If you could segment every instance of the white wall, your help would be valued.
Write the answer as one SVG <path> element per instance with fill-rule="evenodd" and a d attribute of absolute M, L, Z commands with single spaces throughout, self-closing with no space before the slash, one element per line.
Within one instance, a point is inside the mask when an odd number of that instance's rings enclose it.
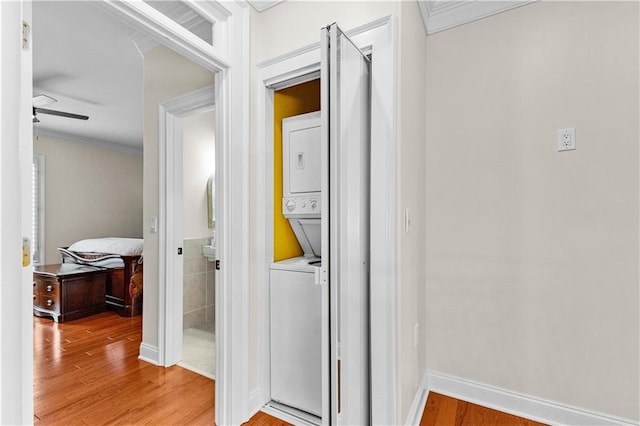
<path fill-rule="evenodd" d="M 190 239 L 211 236 L 213 230 L 208 228 L 207 184 L 209 177 L 215 173 L 215 111 L 209 111 L 185 117 L 182 121 L 183 129 L 183 229 L 184 239 Z"/>
<path fill-rule="evenodd" d="M 427 37 L 426 257 L 428 369 L 598 412 L 639 421 L 639 401 L 639 173 L 639 11 L 637 2 L 541 2 Z M 556 153 L 556 128 L 576 127 L 577 151 Z"/>
<path fill-rule="evenodd" d="M 159 217 L 159 203 L 158 198 L 159 180 L 159 104 L 171 99 L 210 85 L 214 84 L 214 74 L 161 45 L 145 53 L 144 64 L 144 174 L 143 228 L 145 243 L 145 263 L 144 286 L 145 290 L 143 310 L 143 343 L 156 348 L 158 343 L 158 265 L 159 247 L 157 233 L 151 233 L 148 225 L 151 217 Z"/>
<path fill-rule="evenodd" d="M 399 25 L 397 35 L 400 42 L 398 48 L 398 109 L 396 117 L 398 128 L 397 134 L 398 182 L 398 262 L 402 265 L 398 272 L 398 311 L 397 396 L 398 410 L 395 414 L 397 423 L 404 423 L 425 369 L 426 339 L 421 339 L 418 348 L 414 348 L 413 337 L 414 325 L 419 322 L 419 330 L 426 330 L 424 307 L 424 261 L 425 255 L 424 232 L 424 211 L 425 175 L 423 162 L 425 133 L 424 120 L 425 114 L 425 41 L 424 30 L 417 4 L 413 2 L 370 2 L 348 1 L 338 2 L 310 1 L 306 2 L 285 2 L 262 13 L 252 12 L 252 88 L 257 84 L 257 64 L 308 45 L 320 43 L 320 28 L 335 22 L 345 31 L 389 15 L 394 15 Z M 251 288 L 251 359 L 250 389 L 254 390 L 257 384 L 257 332 L 260 314 L 256 296 L 259 289 Z M 255 90 L 252 94 L 252 152 L 258 152 L 258 98 Z M 404 233 L 403 223 L 404 217 L 400 208 L 408 207 L 413 214 L 413 225 L 409 234 Z M 259 176 L 251 175 L 251 199 L 255 199 Z M 257 225 L 264 220 L 253 215 L 251 219 L 253 236 Z M 251 282 L 256 283 L 255 277 L 263 272 L 254 268 L 251 272 Z M 261 255 L 257 249 L 251 256 Z"/>
<path fill-rule="evenodd" d="M 59 263 L 61 259 L 57 247 L 65 247 L 81 239 L 108 236 L 142 238 L 142 155 L 101 147 L 97 145 L 43 136 L 34 137 L 34 153 L 44 154 L 45 162 L 45 263 Z"/>

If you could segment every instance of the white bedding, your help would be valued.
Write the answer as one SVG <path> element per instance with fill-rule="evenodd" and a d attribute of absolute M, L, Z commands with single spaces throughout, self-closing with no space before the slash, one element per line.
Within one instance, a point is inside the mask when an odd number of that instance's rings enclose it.
<path fill-rule="evenodd" d="M 68 250 L 77 252 L 94 253 L 117 254 L 123 256 L 133 256 L 142 255 L 143 251 L 143 239 L 131 238 L 126 238 L 109 237 L 103 238 L 87 239 L 76 242 L 69 247 Z"/>

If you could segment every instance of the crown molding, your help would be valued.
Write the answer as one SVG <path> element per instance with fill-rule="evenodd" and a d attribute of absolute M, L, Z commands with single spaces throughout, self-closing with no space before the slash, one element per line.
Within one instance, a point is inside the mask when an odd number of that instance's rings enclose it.
<path fill-rule="evenodd" d="M 538 1 L 539 0 L 468 0 L 464 1 L 442 0 L 418 0 L 418 4 L 422 15 L 426 32 L 429 35 L 484 18 L 515 8 Z"/>
<path fill-rule="evenodd" d="M 258 12 L 262 12 L 266 10 L 275 6 L 284 1 L 285 0 L 247 0 L 247 4 L 248 3 Z"/>

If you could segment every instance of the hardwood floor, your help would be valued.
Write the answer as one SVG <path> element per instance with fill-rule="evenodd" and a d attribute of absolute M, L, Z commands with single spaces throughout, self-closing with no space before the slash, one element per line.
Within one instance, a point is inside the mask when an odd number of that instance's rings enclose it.
<path fill-rule="evenodd" d="M 57 324 L 46 318 L 34 318 L 34 422 L 40 425 L 71 424 L 101 425 L 106 424 L 213 424 L 214 381 L 177 366 L 164 369 L 137 359 L 141 340 L 141 317 L 125 318 L 109 311 L 101 314 L 61 324 Z"/>
<path fill-rule="evenodd" d="M 543 424 L 463 401 L 436 393 L 431 392 L 428 397 L 427 403 L 419 426 L 446 426 L 450 425 L 463 426 L 543 426 Z"/>
<path fill-rule="evenodd" d="M 49 319 L 34 317 L 34 423 L 38 425 L 136 425 L 141 424 L 160 425 L 212 425 L 214 417 L 214 381 L 178 366 L 163 368 L 138 360 L 139 347 L 141 340 L 141 317 L 126 318 L 109 311 L 82 319 L 58 324 Z M 499 425 L 510 426 L 537 426 L 541 424 L 437 394 L 430 393 L 420 426 L 468 425 L 473 426 Z M 264 426 L 286 426 L 286 422 L 259 412 L 245 424 Z"/>

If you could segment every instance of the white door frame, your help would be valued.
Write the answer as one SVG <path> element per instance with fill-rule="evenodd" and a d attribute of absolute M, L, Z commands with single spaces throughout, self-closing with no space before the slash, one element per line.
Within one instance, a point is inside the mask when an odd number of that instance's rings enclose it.
<path fill-rule="evenodd" d="M 398 408 L 397 375 L 397 329 L 396 274 L 397 252 L 396 219 L 397 215 L 396 164 L 396 104 L 395 55 L 396 19 L 391 15 L 345 32 L 363 51 L 372 53 L 372 73 L 371 186 L 377 189 L 371 197 L 371 253 L 370 308 L 372 313 L 370 325 L 375 338 L 371 338 L 371 424 L 396 424 Z M 270 400 L 269 343 L 269 266 L 273 259 L 273 104 L 275 90 L 316 78 L 320 70 L 320 44 L 316 43 L 274 59 L 258 64 L 259 74 L 256 90 L 259 95 L 258 112 L 259 138 L 256 167 L 259 184 L 256 202 L 256 217 L 264 217 L 262 225 L 258 226 L 257 245 L 258 272 L 255 286 L 258 290 L 258 300 L 260 314 L 258 336 L 258 387 L 251 395 L 251 413 L 257 412 Z"/>
<path fill-rule="evenodd" d="M 182 0 L 213 23 L 215 47 L 207 44 L 144 2 L 128 0 L 115 1 L 103 0 L 100 5 L 118 18 L 141 30 L 187 58 L 216 73 L 217 105 L 220 109 L 217 138 L 222 154 L 220 176 L 224 186 L 220 188 L 223 209 L 217 213 L 224 224 L 219 235 L 220 257 L 223 266 L 218 286 L 219 306 L 218 339 L 222 347 L 217 361 L 216 400 L 216 424 L 240 424 L 248 419 L 248 329 L 249 175 L 249 11 L 246 3 L 217 0 L 206 2 Z M 22 235 L 29 235 L 31 227 L 30 166 L 32 155 L 32 138 L 30 110 L 32 74 L 30 46 L 22 47 L 21 22 L 31 25 L 31 0 L 22 0 L 15 2 L 0 2 L 0 49 L 3 59 L 0 71 L 0 133 L 2 140 L 0 151 L 1 176 L 0 226 L 3 257 L 0 261 L 0 276 L 3 284 L 0 290 L 0 366 L 0 424 L 27 424 L 33 421 L 33 384 L 32 379 L 33 357 L 31 313 L 32 301 L 31 293 L 32 267 L 21 267 L 21 251 Z M 156 325 L 144 323 L 143 336 L 146 328 Z M 10 282 L 19 282 L 20 286 L 9 286 Z"/>
<path fill-rule="evenodd" d="M 23 237 L 31 238 L 32 215 L 31 164 L 33 156 L 31 108 L 32 86 L 32 55 L 30 41 L 23 45 L 21 23 L 31 23 L 31 3 L 14 1 L 16 2 L 0 2 L 0 55 L 2 59 L 0 66 L 0 243 L 2 256 L 0 263 L 0 424 L 25 424 L 33 422 L 33 370 L 32 265 L 23 266 Z M 31 30 L 27 27 L 24 33 L 29 40 Z"/>
<path fill-rule="evenodd" d="M 185 117 L 214 109 L 216 94 L 214 86 L 210 86 L 186 94 L 163 103 L 159 107 L 159 162 L 161 171 L 159 175 L 159 209 L 161 220 L 159 224 L 159 273 L 158 277 L 159 287 L 159 312 L 164 311 L 164 315 L 158 315 L 158 364 L 166 367 L 176 364 L 182 357 L 183 319 L 183 264 L 182 256 L 177 254 L 176 247 L 183 247 L 183 133 L 182 121 Z M 218 144 L 216 144 L 216 159 L 219 158 Z M 220 345 L 216 345 L 216 351 L 224 350 Z M 223 206 L 217 205 L 216 211 Z"/>
<path fill-rule="evenodd" d="M 249 320 L 248 272 L 249 268 L 249 137 L 249 11 L 246 3 L 213 0 L 209 2 L 183 1 L 214 24 L 214 46 L 209 45 L 145 3 L 131 0 L 112 2 L 105 0 L 104 5 L 109 7 L 121 17 L 147 32 L 168 47 L 215 73 L 216 100 L 216 142 L 219 146 L 217 161 L 220 166 L 216 171 L 220 184 L 218 194 L 222 208 L 216 212 L 220 228 L 217 233 L 217 246 L 216 255 L 220 260 L 222 267 L 217 276 L 219 282 L 216 288 L 216 338 L 220 348 L 217 352 L 217 374 L 215 384 L 215 423 L 220 424 L 239 424 L 248 420 Z M 168 315 L 165 304 L 158 307 L 158 318 Z M 163 293 L 167 287 L 166 282 L 158 282 L 159 293 Z M 158 335 L 159 342 L 167 338 Z"/>

